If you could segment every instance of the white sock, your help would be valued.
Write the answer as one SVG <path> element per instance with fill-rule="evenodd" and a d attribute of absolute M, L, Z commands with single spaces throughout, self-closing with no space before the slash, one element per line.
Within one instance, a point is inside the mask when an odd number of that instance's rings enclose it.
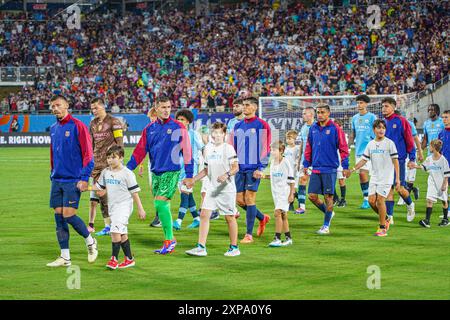
<path fill-rule="evenodd" d="M 368 196 L 364 196 L 364 201 L 368 201 Z"/>
<path fill-rule="evenodd" d="M 181 219 L 177 219 L 176 222 L 181 226 L 182 225 L 182 221 L 184 220 Z"/>
<path fill-rule="evenodd" d="M 86 245 L 91 245 L 95 242 L 94 241 L 93 237 L 89 234 L 89 235 L 86 239 L 85 237 L 85 241 Z"/>
<path fill-rule="evenodd" d="M 200 221 L 200 217 L 198 216 L 199 217 L 194 218 L 194 220 Z"/>
<path fill-rule="evenodd" d="M 65 259 L 66 260 L 70 260 L 70 250 L 68 249 L 61 249 L 61 257 Z"/>
<path fill-rule="evenodd" d="M 300 204 L 300 208 L 304 210 L 306 209 L 305 206 L 305 204 Z"/>

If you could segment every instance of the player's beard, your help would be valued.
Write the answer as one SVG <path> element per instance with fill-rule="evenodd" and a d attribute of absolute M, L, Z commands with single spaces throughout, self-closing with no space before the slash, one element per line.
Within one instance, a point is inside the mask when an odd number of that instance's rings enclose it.
<path fill-rule="evenodd" d="M 241 111 L 239 112 L 233 112 L 234 116 L 236 117 L 240 117 L 241 116 L 243 112 Z"/>

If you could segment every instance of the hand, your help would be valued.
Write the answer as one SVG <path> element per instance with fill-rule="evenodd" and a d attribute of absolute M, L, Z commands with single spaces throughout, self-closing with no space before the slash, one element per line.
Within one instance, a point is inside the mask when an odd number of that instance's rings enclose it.
<path fill-rule="evenodd" d="M 447 190 L 447 186 L 445 183 L 443 186 L 442 184 L 441 191 L 444 192 Z"/>
<path fill-rule="evenodd" d="M 293 203 L 295 198 L 294 199 L 294 194 L 290 194 L 288 198 L 288 202 L 291 203 Z"/>
<path fill-rule="evenodd" d="M 222 175 L 217 178 L 217 182 L 221 183 L 221 184 L 227 181 L 228 177 L 228 175 L 226 174 L 224 174 Z"/>
<path fill-rule="evenodd" d="M 87 191 L 88 189 L 88 182 L 86 181 L 79 181 L 77 184 L 77 188 L 82 192 Z"/>
<path fill-rule="evenodd" d="M 255 170 L 253 174 L 253 176 L 255 179 L 259 179 L 263 178 L 264 175 L 262 171 L 258 170 Z"/>
<path fill-rule="evenodd" d="M 143 177 L 143 165 L 140 165 L 139 168 L 138 175 L 141 177 Z"/>
<path fill-rule="evenodd" d="M 395 188 L 396 192 L 399 192 L 401 188 L 401 185 L 399 180 L 398 179 L 395 185 Z"/>
<path fill-rule="evenodd" d="M 423 159 L 423 154 L 421 153 L 419 153 L 418 158 L 419 162 L 423 162 L 424 158 Z"/>
<path fill-rule="evenodd" d="M 308 168 L 303 168 L 303 172 L 306 177 L 308 174 Z"/>
<path fill-rule="evenodd" d="M 96 192 L 96 193 L 98 197 L 102 197 L 106 195 L 106 190 L 100 190 Z"/>
<path fill-rule="evenodd" d="M 349 178 L 351 174 L 351 171 L 347 169 L 344 169 L 343 172 L 343 174 L 345 178 Z"/>
<path fill-rule="evenodd" d="M 416 168 L 416 163 L 413 161 L 409 161 L 407 165 L 408 169 L 412 169 Z"/>
<path fill-rule="evenodd" d="M 182 183 L 189 189 L 193 188 L 193 187 L 195 183 L 194 179 L 192 178 L 185 178 Z"/>
<path fill-rule="evenodd" d="M 144 208 L 140 208 L 139 207 L 138 212 L 139 219 L 144 220 L 145 220 L 146 216 L 146 212 L 145 212 Z"/>

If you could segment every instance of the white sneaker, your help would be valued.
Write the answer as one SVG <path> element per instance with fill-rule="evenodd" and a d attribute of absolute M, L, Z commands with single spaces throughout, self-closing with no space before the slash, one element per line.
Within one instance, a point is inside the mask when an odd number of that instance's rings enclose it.
<path fill-rule="evenodd" d="M 282 241 L 279 239 L 274 239 L 269 245 L 269 247 L 281 247 L 282 245 Z"/>
<path fill-rule="evenodd" d="M 329 227 L 325 226 L 322 226 L 321 229 L 320 229 L 315 233 L 322 235 L 326 235 L 330 233 Z"/>
<path fill-rule="evenodd" d="M 393 216 L 389 216 L 390 225 L 394 225 L 394 217 Z"/>
<path fill-rule="evenodd" d="M 88 262 L 91 263 L 95 262 L 97 258 L 98 254 L 97 241 L 94 237 L 93 240 L 94 240 L 93 244 L 89 245 L 87 245 L 88 253 Z"/>
<path fill-rule="evenodd" d="M 240 255 L 240 251 L 239 248 L 231 248 L 223 255 L 226 256 L 232 257 L 234 256 L 238 256 Z"/>
<path fill-rule="evenodd" d="M 202 248 L 198 246 L 190 250 L 185 251 L 186 254 L 193 256 L 207 256 L 207 253 L 206 248 Z"/>
<path fill-rule="evenodd" d="M 290 238 L 282 242 L 282 246 L 286 246 L 294 244 L 293 243 L 292 238 L 291 240 Z"/>
<path fill-rule="evenodd" d="M 412 205 L 407 206 L 407 220 L 408 222 L 412 222 L 414 220 L 415 214 L 415 205 L 413 201 L 411 204 Z"/>
<path fill-rule="evenodd" d="M 52 262 L 47 264 L 48 267 L 60 267 L 62 266 L 67 267 L 71 265 L 71 260 L 67 260 L 61 257 L 59 257 L 54 261 Z"/>
<path fill-rule="evenodd" d="M 405 203 L 403 199 L 403 198 L 400 197 L 397 203 L 397 205 L 401 206 L 404 205 L 405 205 Z"/>

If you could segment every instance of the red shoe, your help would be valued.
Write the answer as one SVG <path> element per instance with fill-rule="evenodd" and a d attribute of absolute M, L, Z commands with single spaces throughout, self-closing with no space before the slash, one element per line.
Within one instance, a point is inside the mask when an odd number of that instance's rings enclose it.
<path fill-rule="evenodd" d="M 106 267 L 112 270 L 114 270 L 118 268 L 118 263 L 117 259 L 113 256 L 112 256 L 110 261 L 107 263 Z"/>
<path fill-rule="evenodd" d="M 257 232 L 257 236 L 260 237 L 264 233 L 266 225 L 269 221 L 270 220 L 270 216 L 266 215 L 264 215 L 264 219 L 261 221 L 260 222 Z"/>
<path fill-rule="evenodd" d="M 130 259 L 127 258 L 129 257 L 125 257 L 124 263 L 123 261 L 121 264 L 119 264 L 118 268 L 121 269 L 122 269 L 135 266 L 135 262 L 134 258 L 130 260 Z"/>

